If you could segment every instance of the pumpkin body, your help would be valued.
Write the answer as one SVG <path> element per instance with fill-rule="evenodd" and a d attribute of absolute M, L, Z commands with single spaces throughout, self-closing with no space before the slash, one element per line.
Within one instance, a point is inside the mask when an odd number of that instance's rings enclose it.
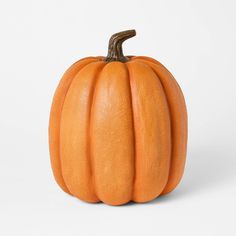
<path fill-rule="evenodd" d="M 141 202 L 146 202 L 173 190 L 179 182 L 183 173 L 186 155 L 187 135 L 187 113 L 183 95 L 176 81 L 167 69 L 160 63 L 152 58 L 144 57 L 130 57 L 128 62 L 105 62 L 103 57 L 89 57 L 81 60 L 72 65 L 63 76 L 54 96 L 50 115 L 49 136 L 51 163 L 56 181 L 64 191 L 87 202 L 97 202 L 101 201 L 111 205 L 121 205 L 130 201 Z"/>

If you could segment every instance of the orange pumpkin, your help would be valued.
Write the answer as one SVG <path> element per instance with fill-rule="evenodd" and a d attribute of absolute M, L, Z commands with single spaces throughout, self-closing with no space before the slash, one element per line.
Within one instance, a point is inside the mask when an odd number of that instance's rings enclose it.
<path fill-rule="evenodd" d="M 77 61 L 65 72 L 55 93 L 51 109 L 49 129 L 49 138 L 51 163 L 56 181 L 64 191 L 87 202 L 97 202 L 101 201 L 111 205 L 121 205 L 130 201 L 141 202 L 146 202 L 173 190 L 179 182 L 183 173 L 186 155 L 187 133 L 187 113 L 184 98 L 180 88 L 173 76 L 161 63 L 149 57 L 137 56 L 125 57 L 122 52 L 122 42 L 135 35 L 135 30 L 129 30 L 112 35 L 110 39 L 108 57 L 90 57 Z"/>

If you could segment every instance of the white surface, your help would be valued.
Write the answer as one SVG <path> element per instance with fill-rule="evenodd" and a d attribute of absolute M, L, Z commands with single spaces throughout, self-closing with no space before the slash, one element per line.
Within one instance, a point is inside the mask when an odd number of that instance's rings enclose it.
<path fill-rule="evenodd" d="M 192 235 L 236 235 L 235 222 L 236 202 L 236 147 L 235 143 L 236 129 L 236 58 L 236 2 L 228 0 L 172 1 L 168 0 L 124 1 L 84 1 L 57 0 L 52 1 L 0 0 L 0 112 L 0 236 L 15 235 L 79 235 L 83 236 L 92 235 Z M 131 204 L 120 207 L 112 207 L 101 204 L 87 204 L 68 196 L 58 188 L 52 176 L 49 160 L 47 137 L 48 117 L 53 94 L 62 74 L 68 66 L 78 59 L 90 55 L 106 55 L 109 36 L 113 33 L 130 28 L 137 29 L 137 37 L 129 40 L 123 45 L 125 54 L 148 55 L 159 60 L 170 69 L 183 89 L 187 101 L 189 116 L 189 135 L 188 156 L 185 174 L 181 184 L 173 193 L 147 204 Z"/>

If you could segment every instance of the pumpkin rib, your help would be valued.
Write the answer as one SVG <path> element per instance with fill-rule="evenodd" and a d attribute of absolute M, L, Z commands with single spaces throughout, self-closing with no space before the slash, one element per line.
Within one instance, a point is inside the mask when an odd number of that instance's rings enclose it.
<path fill-rule="evenodd" d="M 132 199 L 129 200 L 132 200 L 133 199 L 134 193 L 134 188 L 136 177 L 136 139 L 134 119 L 134 108 L 133 99 L 132 90 L 131 81 L 131 77 L 128 65 L 126 64 L 128 63 L 124 63 L 128 74 L 129 86 L 129 90 L 131 102 L 132 119 L 133 136 L 134 142 L 133 141 L 134 147 L 134 164 L 133 162 L 134 166 L 133 179 L 133 186 L 132 195 Z M 129 58 L 132 58 L 132 56 L 129 56 Z"/>
<path fill-rule="evenodd" d="M 145 64 L 147 61 L 150 62 L 157 64 L 164 67 L 160 62 L 155 59 L 151 57 L 143 56 L 135 56 L 131 58 L 133 59 L 131 60 L 136 60 L 141 61 Z"/>
<path fill-rule="evenodd" d="M 168 176 L 170 175 L 171 167 L 172 150 L 173 149 L 172 140 L 172 117 L 169 101 L 168 97 L 162 82 L 159 76 L 153 68 L 149 65 L 154 74 L 155 74 L 161 85 L 164 93 L 165 95 L 166 100 L 168 108 L 169 115 L 170 121 L 170 128 L 171 138 L 170 153 L 171 153 L 170 156 L 168 168 L 169 168 L 168 175 Z M 158 195 L 161 195 L 164 189 L 165 189 L 168 182 L 169 176 L 166 180 L 166 182 L 164 186 L 163 184 L 163 188 L 160 194 Z"/>
<path fill-rule="evenodd" d="M 171 139 L 170 124 L 170 115 L 166 97 L 161 84 L 156 75 L 149 66 L 142 62 L 138 61 L 131 61 L 127 63 L 130 72 L 131 88 L 134 107 L 134 127 L 137 139 L 136 146 L 136 177 L 134 187 L 133 201 L 138 202 L 146 202 L 155 199 L 163 190 L 167 181 L 169 172 Z M 147 96 L 151 96 L 153 99 L 147 99 Z M 144 79 L 148 81 L 145 83 L 141 82 Z M 157 120 L 152 118 L 157 117 Z"/>
<path fill-rule="evenodd" d="M 91 144 L 96 189 L 99 199 L 104 202 L 111 205 L 119 205 L 124 204 L 131 200 L 133 183 L 133 162 L 134 158 L 132 122 L 131 115 L 132 112 L 130 104 L 129 89 L 128 73 L 124 63 L 114 61 L 107 64 L 100 75 L 96 85 L 92 112 L 91 131 Z"/>
<path fill-rule="evenodd" d="M 145 58 L 144 61 L 150 65 L 158 76 L 162 82 L 165 92 L 169 94 L 167 97 L 170 108 L 171 115 L 172 133 L 172 149 L 171 162 L 169 176 L 167 184 L 162 193 L 165 194 L 170 192 L 177 186 L 181 179 L 183 174 L 186 157 L 187 133 L 187 113 L 185 104 L 183 94 L 178 84 L 170 72 L 160 63 L 154 59 L 150 58 Z M 166 75 L 168 75 L 168 79 L 164 80 L 165 77 L 161 71 L 160 68 L 163 70 Z M 175 110 L 176 106 L 180 106 L 178 110 L 181 110 L 181 112 Z M 177 133 L 183 134 L 181 135 Z"/>
<path fill-rule="evenodd" d="M 173 133 L 173 140 L 175 140 L 175 143 L 181 139 L 182 136 L 183 140 L 183 144 L 176 144 L 175 147 L 176 149 L 172 151 L 173 155 L 171 162 L 169 178 L 166 186 L 162 193 L 162 194 L 166 194 L 172 191 L 179 183 L 183 175 L 186 157 L 186 152 L 187 132 L 187 124 L 185 128 L 185 122 L 182 123 L 184 123 L 182 128 L 178 129 L 181 130 L 182 135 L 179 135 L 179 137 L 175 137 Z M 184 121 L 186 118 L 186 125 L 187 123 L 187 114 L 185 104 L 183 97 L 182 91 L 181 91 L 179 86 L 175 79 L 174 78 L 170 81 L 174 84 L 176 91 L 177 91 L 179 100 L 182 101 L 182 113 L 184 117 L 183 116 Z M 176 164 L 177 158 L 174 159 L 175 151 L 178 147 L 178 150 L 180 147 L 183 148 L 182 155 L 178 155 L 182 158 L 181 163 L 177 162 Z M 163 66 L 161 65 L 167 72 L 169 74 L 172 76 L 168 70 Z M 174 120 L 172 116 L 172 123 L 176 123 L 176 117 Z"/>
<path fill-rule="evenodd" d="M 169 152 L 172 153 L 172 149 L 173 148 L 172 143 L 172 121 L 171 123 L 172 118 L 171 111 L 170 107 L 169 100 L 164 87 L 162 82 L 160 78 L 154 69 L 150 66 L 151 69 L 156 76 L 158 80 L 159 80 L 166 98 L 168 108 L 170 120 L 170 124 L 171 140 L 171 147 L 170 145 L 171 151 Z M 171 159 L 170 157 L 169 168 L 168 174 L 169 172 L 170 174 Z M 167 177 L 166 183 L 163 187 L 162 191 L 164 190 L 168 181 L 168 179 Z M 172 157 L 172 154 L 171 153 L 171 157 Z"/>
<path fill-rule="evenodd" d="M 99 77 L 101 74 L 103 70 L 106 65 L 105 61 L 104 64 L 105 65 L 101 68 L 100 69 L 96 76 L 94 80 L 92 89 L 91 94 L 90 103 L 88 106 L 90 107 L 89 112 L 88 118 L 87 137 L 87 149 L 88 154 L 87 155 L 89 160 L 91 175 L 91 181 L 92 183 L 95 196 L 101 201 L 98 196 L 96 192 L 96 187 L 94 177 L 93 164 L 93 160 L 91 150 L 91 118 L 92 110 L 94 105 L 94 101 L 96 85 L 98 81 Z M 100 58 L 102 58 L 101 56 Z"/>
<path fill-rule="evenodd" d="M 63 108 L 66 97 L 68 92 L 70 88 L 72 83 L 73 83 L 74 79 L 81 70 L 91 63 L 97 62 L 96 61 L 96 60 L 94 61 L 90 61 L 81 67 L 71 79 L 70 83 L 67 90 L 65 94 L 64 100 L 61 108 L 60 116 L 62 116 L 61 115 Z M 87 58 L 83 58 L 77 61 L 77 63 L 75 63 L 71 66 L 75 66 L 78 63 L 80 63 L 90 59 L 96 59 L 96 57 L 85 57 Z M 67 186 L 62 172 L 62 169 L 60 169 L 63 180 L 69 194 L 72 195 L 73 195 L 72 193 Z M 59 157 L 60 163 L 61 165 L 61 156 L 59 153 Z M 60 137 L 59 139 L 59 151 L 60 149 Z M 61 126 L 61 118 L 60 118 L 60 122 L 59 127 Z M 60 133 L 60 127 L 59 129 L 59 135 Z"/>
<path fill-rule="evenodd" d="M 72 195 L 89 202 L 98 202 L 99 199 L 94 195 L 94 189 L 91 183 L 90 172 L 91 174 L 89 162 L 87 158 L 87 138 L 88 134 L 86 130 L 87 130 L 87 121 L 88 117 L 86 109 L 90 108 L 87 106 L 89 102 L 91 94 L 91 86 L 93 85 L 93 81 L 96 74 L 99 70 L 101 66 L 95 64 L 103 64 L 103 62 L 97 60 L 90 63 L 81 69 L 75 77 L 68 91 L 62 111 L 61 126 L 61 131 L 60 136 L 62 144 L 60 149 L 61 153 L 62 169 L 62 174 L 65 180 L 65 182 Z M 77 101 L 79 105 L 77 108 L 70 105 Z M 79 92 L 81 89 L 88 94 L 83 94 L 83 95 Z M 79 125 L 82 121 L 86 123 L 86 126 Z M 76 131 L 82 129 L 83 133 L 79 132 L 76 135 Z M 82 118 L 80 115 L 81 111 L 84 115 Z M 80 169 L 75 169 L 75 165 L 78 168 L 80 165 Z M 81 119 L 79 123 L 77 123 L 77 119 Z M 87 161 L 86 165 L 83 164 L 86 159 Z M 71 131 L 71 124 L 74 127 Z M 74 140 L 78 140 L 75 145 Z M 86 73 L 90 71 L 90 75 Z M 83 175 L 87 172 L 87 175 Z"/>
<path fill-rule="evenodd" d="M 87 59 L 89 61 L 84 66 L 85 66 L 96 59 L 92 57 L 88 57 L 77 61 L 70 66 L 63 75 L 57 88 L 53 98 L 50 114 L 49 129 L 48 128 L 49 136 L 50 156 L 51 166 L 53 171 L 54 177 L 59 186 L 67 193 L 71 194 L 67 187 L 63 177 L 61 169 L 60 151 L 60 139 L 58 134 L 60 133 L 60 125 L 61 113 L 64 103 L 65 98 L 73 79 L 81 68 L 80 68 L 80 63 L 84 64 Z M 79 69 L 77 72 L 77 65 Z M 81 67 L 83 68 L 83 64 Z"/>

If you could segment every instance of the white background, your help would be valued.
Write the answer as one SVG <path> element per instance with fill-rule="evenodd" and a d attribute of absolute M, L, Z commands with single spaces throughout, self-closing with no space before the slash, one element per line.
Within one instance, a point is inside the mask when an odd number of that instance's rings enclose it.
<path fill-rule="evenodd" d="M 15 235 L 58 235 L 103 235 L 182 235 L 236 235 L 235 217 L 236 207 L 236 123 L 236 2 L 228 0 L 183 0 L 107 1 L 33 0 L 0 0 L 0 236 Z M 146 55 L 159 59 L 174 75 L 185 93 L 189 116 L 189 135 L 188 154 L 185 174 L 181 183 L 173 193 L 146 204 L 130 204 L 119 207 L 113 207 L 102 204 L 87 204 L 69 196 L 60 190 L 53 179 L 49 159 L 47 130 L 50 107 L 53 94 L 61 76 L 68 66 L 80 58 L 92 55 L 106 55 L 108 39 L 114 32 L 136 28 L 137 36 L 124 43 L 124 53 L 134 55 Z"/>

